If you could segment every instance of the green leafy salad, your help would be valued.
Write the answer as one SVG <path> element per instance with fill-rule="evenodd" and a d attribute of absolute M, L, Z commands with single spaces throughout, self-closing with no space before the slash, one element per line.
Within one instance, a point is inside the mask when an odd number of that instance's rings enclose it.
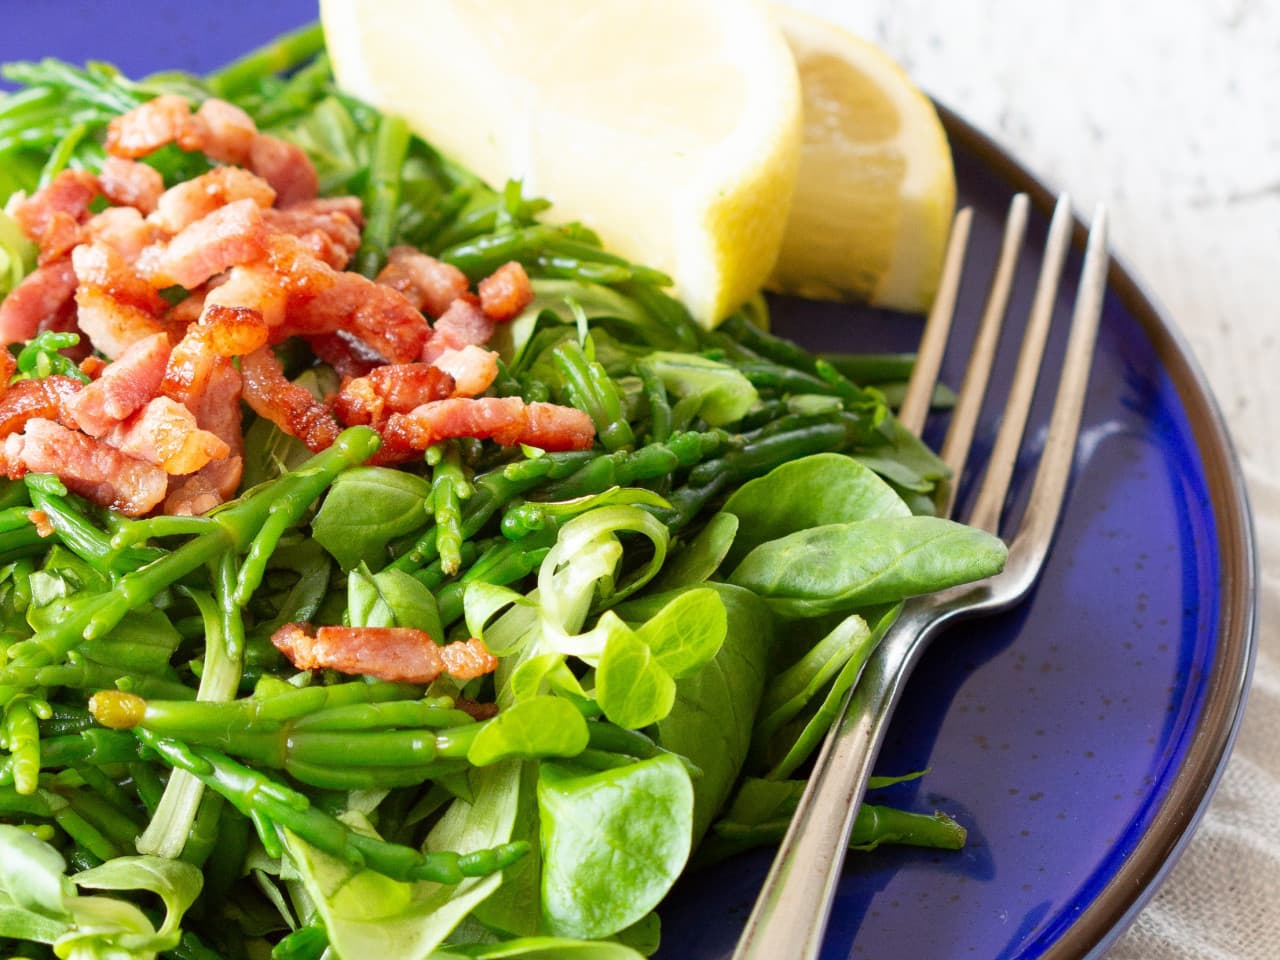
<path fill-rule="evenodd" d="M 710 331 L 695 324 L 657 271 L 626 262 L 513 183 L 495 190 L 439 155 L 402 124 L 335 90 L 318 27 L 292 33 L 205 78 L 168 73 L 133 82 L 105 64 L 14 63 L 4 73 L 21 88 L 0 103 L 0 295 L 16 313 L 39 271 L 69 270 L 83 329 L 53 323 L 16 343 L 0 406 L 0 736 L 0 955 L 99 958 L 637 958 L 659 948 L 659 904 L 683 872 L 781 837 L 803 786 L 803 770 L 903 599 L 997 573 L 1006 553 L 995 538 L 933 515 L 933 494 L 946 473 L 936 456 L 896 422 L 888 400 L 905 375 L 902 357 L 818 356 L 770 332 L 762 298 Z M 562 448 L 476 428 L 388 458 L 389 431 L 333 420 L 326 403 L 351 381 L 310 334 L 275 338 L 256 355 L 333 434 L 318 440 L 250 402 L 243 415 L 242 474 L 229 499 L 207 511 L 121 510 L 63 472 L 34 466 L 35 419 L 96 451 L 98 440 L 52 424 L 69 396 L 108 379 L 116 356 L 84 341 L 91 295 L 82 251 L 51 253 L 57 216 L 38 239 L 22 228 L 14 206 L 74 170 L 107 178 L 109 123 L 161 95 L 233 105 L 275 146 L 300 148 L 314 169 L 320 197 L 358 196 L 363 224 L 350 265 L 371 288 L 395 249 L 412 248 L 478 282 L 514 262 L 530 280 L 531 295 L 482 347 L 497 373 L 467 409 L 496 398 L 531 422 L 535 410 L 567 409 L 588 426 L 587 441 Z M 965 831 L 950 818 L 864 804 L 851 843 L 960 847 Z M 280 637 L 313 643 L 426 638 L 434 677 L 364 671 L 363 647 L 298 659 Z M 215 287 L 167 281 L 143 291 L 118 315 L 165 330 L 190 296 L 214 298 Z M 170 188 L 214 171 L 223 160 L 170 142 L 139 159 Z M 251 380 L 249 354 L 227 349 L 224 366 Z M 76 245 L 100 198 L 67 228 Z"/>

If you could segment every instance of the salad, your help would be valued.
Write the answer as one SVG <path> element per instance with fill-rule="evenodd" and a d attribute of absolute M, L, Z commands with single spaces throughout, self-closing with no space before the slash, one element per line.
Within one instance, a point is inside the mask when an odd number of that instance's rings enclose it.
<path fill-rule="evenodd" d="M 682 871 L 779 838 L 803 786 L 803 769 L 903 599 L 997 573 L 1005 558 L 998 539 L 932 515 L 942 463 L 894 420 L 888 398 L 905 375 L 901 358 L 820 357 L 768 332 L 767 304 L 759 297 L 712 331 L 695 325 L 660 273 L 617 257 L 513 182 L 493 188 L 441 156 L 403 124 L 335 90 L 318 28 L 304 28 L 206 77 L 167 73 L 134 82 L 105 64 L 21 63 L 4 69 L 23 89 L 0 100 L 0 334 L 9 346 L 0 411 L 0 614 L 6 658 L 0 668 L 0 936 L 6 955 L 78 957 L 641 957 L 658 949 L 660 904 Z M 948 817 L 863 805 L 852 843 L 959 847 L 964 830 Z"/>

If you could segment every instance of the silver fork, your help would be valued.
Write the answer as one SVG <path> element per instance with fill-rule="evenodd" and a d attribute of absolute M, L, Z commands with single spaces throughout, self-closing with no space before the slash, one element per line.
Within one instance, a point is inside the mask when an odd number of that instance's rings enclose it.
<path fill-rule="evenodd" d="M 1044 565 L 1061 511 L 1075 449 L 1105 288 L 1108 261 L 1105 210 L 1097 208 L 1090 230 L 1057 394 L 1030 496 L 1010 545 L 1004 572 L 987 580 L 911 600 L 869 660 L 817 758 L 812 775 L 733 956 L 735 960 L 814 960 L 818 955 L 855 816 L 890 717 L 908 677 L 928 643 L 948 624 L 1008 608 L 1027 595 Z M 964 522 L 997 535 L 1037 380 L 1074 221 L 1066 196 L 1059 198 L 1051 223 L 1044 257 L 1006 405 L 980 490 Z M 1026 229 L 1028 200 L 1020 194 L 1011 203 L 1000 254 L 941 455 L 954 477 L 941 494 L 939 512 L 949 516 L 983 401 L 1009 297 L 1016 260 Z M 939 290 L 927 323 L 899 419 L 917 434 L 923 427 L 949 333 L 971 221 L 971 210 L 956 214 Z"/>

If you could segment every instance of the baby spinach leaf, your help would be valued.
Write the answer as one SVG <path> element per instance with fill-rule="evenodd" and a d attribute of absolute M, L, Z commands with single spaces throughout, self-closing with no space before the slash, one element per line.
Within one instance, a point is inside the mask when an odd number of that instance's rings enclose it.
<path fill-rule="evenodd" d="M 172 938 L 175 945 L 182 917 L 198 896 L 203 886 L 203 876 L 199 868 L 185 862 L 150 856 L 125 856 L 115 858 L 72 877 L 72 882 L 81 887 L 104 890 L 146 890 L 159 896 L 165 907 L 165 918 L 156 936 L 162 939 Z"/>
<path fill-rule="evenodd" d="M 582 714 L 569 702 L 558 697 L 543 695 L 520 701 L 502 711 L 485 725 L 467 751 L 467 761 L 476 766 L 485 766 L 508 759 L 559 757 L 574 757 L 588 746 L 588 729 Z"/>
<path fill-rule="evenodd" d="M 357 467 L 341 474 L 334 482 L 312 524 L 312 534 L 346 571 L 363 562 L 376 569 L 385 564 L 387 543 L 421 528 L 426 521 L 425 510 L 431 487 L 422 477 L 399 470 L 380 467 Z"/>
<path fill-rule="evenodd" d="M 927 494 L 934 490 L 938 483 L 949 476 L 949 470 L 937 455 L 914 434 L 894 419 L 887 426 L 888 433 L 885 443 L 854 454 L 855 458 L 895 485 L 906 490 Z"/>
<path fill-rule="evenodd" d="M 466 879 L 453 887 L 428 882 L 402 883 L 371 870 L 358 868 L 318 850 L 288 831 L 283 831 L 287 852 L 320 916 L 334 956 L 428 960 L 455 926 L 501 884 L 501 874 Z M 478 769 L 472 772 L 474 803 L 455 799 L 428 837 L 427 848 L 465 851 L 493 846 L 509 840 L 516 809 L 520 764 L 512 762 Z M 349 825 L 373 832 L 358 814 L 347 814 Z"/>
<path fill-rule="evenodd" d="M 767 742 L 763 736 L 758 736 L 754 745 L 757 758 L 782 758 L 775 762 L 766 775 L 770 779 L 781 779 L 788 776 L 803 764 L 817 747 L 837 717 L 846 693 L 857 681 L 871 652 L 896 620 L 901 611 L 901 604 L 863 610 L 862 616 L 871 626 L 870 635 L 857 643 L 816 708 L 812 700 L 808 701 L 799 715 L 776 731 Z"/>
<path fill-rule="evenodd" d="M 605 771 L 586 771 L 563 763 L 543 762 L 537 791 L 541 822 L 543 919 L 549 932 L 559 936 L 587 938 L 609 937 L 644 917 L 665 896 L 685 864 L 690 851 L 694 792 L 688 773 L 679 759 L 667 753 Z"/>
<path fill-rule="evenodd" d="M 607 637 L 596 674 L 596 698 L 605 715 L 618 726 L 634 729 L 646 726 L 665 717 L 673 705 L 675 696 L 675 682 L 648 645 L 610 610 L 602 616 L 600 626 L 608 625 Z"/>
<path fill-rule="evenodd" d="M 703 582 L 708 579 L 718 570 L 728 554 L 738 533 L 740 521 L 733 513 L 721 512 L 714 515 L 694 538 L 671 556 L 651 585 L 655 591 L 665 591 Z"/>
<path fill-rule="evenodd" d="M 870 468 L 847 456 L 835 453 L 819 453 L 783 464 L 767 474 L 746 483 L 731 495 L 722 509 L 738 517 L 741 529 L 726 560 L 729 568 L 735 567 L 752 549 L 762 543 L 802 530 L 826 524 L 843 523 L 879 517 L 906 516 L 911 512 L 895 491 Z"/>
<path fill-rule="evenodd" d="M 818 526 L 766 542 L 752 550 L 730 576 L 730 582 L 749 588 L 764 598 L 775 612 L 786 617 L 813 617 L 874 604 L 888 603 L 994 575 L 1003 568 L 1008 549 L 999 539 L 980 530 L 939 518 L 913 516 L 875 518 L 856 522 Z"/>
<path fill-rule="evenodd" d="M 661 351 L 653 351 L 641 363 L 662 381 L 668 391 L 680 398 L 697 398 L 696 414 L 713 427 L 739 420 L 759 399 L 756 389 L 741 371 L 728 365 L 696 354 Z"/>
<path fill-rule="evenodd" d="M 728 797 L 745 760 L 751 741 L 751 729 L 763 689 L 774 623 L 767 607 L 751 592 L 728 584 L 708 584 L 717 593 L 726 613 L 726 638 L 716 655 L 700 672 L 676 682 L 676 700 L 670 712 L 657 724 L 657 741 L 666 749 L 688 758 L 704 772 L 694 783 L 695 797 L 693 835 L 695 842 L 703 835 L 717 811 Z M 644 607 L 665 603 L 669 595 L 661 595 L 628 605 L 625 616 L 645 613 Z"/>
<path fill-rule="evenodd" d="M 426 586 L 409 574 L 393 568 L 372 575 L 364 565 L 360 564 L 348 574 L 348 603 L 351 626 L 390 627 L 411 627 L 423 630 L 439 643 L 443 637 L 443 629 L 434 595 Z"/>
<path fill-rule="evenodd" d="M 757 746 L 767 742 L 774 732 L 797 715 L 852 658 L 865 659 L 873 645 L 873 635 L 865 620 L 857 614 L 852 614 L 842 620 L 803 656 L 774 679 L 765 693 L 755 727 L 754 738 Z"/>
<path fill-rule="evenodd" d="M 64 901 L 66 897 L 74 895 L 74 889 L 65 876 L 66 863 L 57 850 L 27 832 L 16 827 L 5 824 L 0 826 L 0 894 L 6 895 L 14 908 L 57 920 L 70 916 Z"/>
<path fill-rule="evenodd" d="M 715 656 L 724 641 L 727 628 L 727 614 L 717 592 L 708 586 L 681 592 L 652 617 L 636 629 L 636 636 L 649 647 L 659 665 L 676 680 L 691 676 Z"/>

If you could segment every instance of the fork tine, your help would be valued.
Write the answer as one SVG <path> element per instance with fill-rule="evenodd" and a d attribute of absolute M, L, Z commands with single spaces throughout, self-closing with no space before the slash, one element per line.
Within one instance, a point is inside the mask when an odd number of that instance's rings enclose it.
<path fill-rule="evenodd" d="M 1024 240 L 1030 201 L 1025 193 L 1019 193 L 1011 202 L 998 262 L 994 272 L 978 331 L 940 454 L 951 473 L 949 481 L 943 486 L 937 512 L 941 516 L 950 516 L 986 392 L 1000 334 L 1006 315 L 1015 266 Z"/>
<path fill-rule="evenodd" d="M 996 439 L 976 501 L 966 521 L 971 526 L 996 534 L 1016 462 L 1037 382 L 1062 271 L 1068 251 L 1073 222 L 1069 198 L 1064 194 L 1059 197 L 1050 225 L 1043 264 L 1037 283 L 1015 370 Z"/>
<path fill-rule="evenodd" d="M 965 207 L 956 213 L 945 254 L 938 288 L 925 328 L 898 417 L 899 422 L 908 430 L 918 436 L 922 432 L 931 402 L 950 331 L 973 214 L 972 208 Z"/>
<path fill-rule="evenodd" d="M 1061 508 L 1074 456 L 1106 287 L 1109 258 L 1107 247 L 1107 216 L 1105 207 L 1099 204 L 1095 210 L 1089 233 L 1063 366 L 1041 458 L 1024 515 L 1015 539 L 1019 564 L 1026 564 L 1034 576 L 1048 551 Z"/>

